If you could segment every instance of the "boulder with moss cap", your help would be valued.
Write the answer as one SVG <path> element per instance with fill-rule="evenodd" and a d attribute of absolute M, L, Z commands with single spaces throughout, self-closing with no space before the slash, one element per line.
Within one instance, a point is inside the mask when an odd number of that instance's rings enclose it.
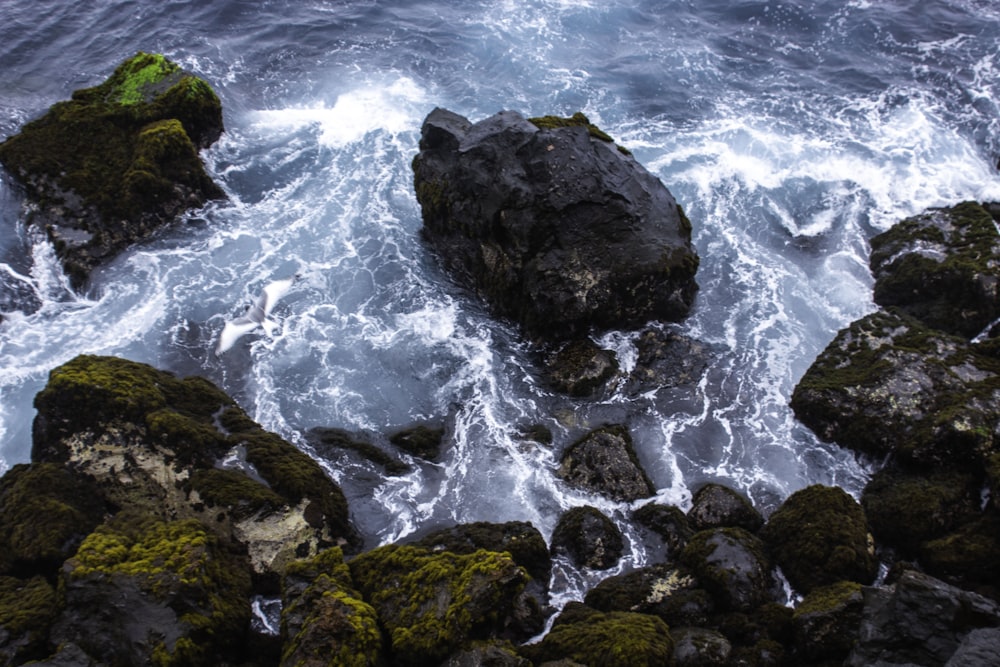
<path fill-rule="evenodd" d="M 25 125 L 20 132 L 0 144 L 0 162 L 26 190 L 33 204 L 28 220 L 48 234 L 74 286 L 82 287 L 92 269 L 187 210 L 225 195 L 206 173 L 197 151 L 214 143 L 223 129 L 221 103 L 209 84 L 159 54 L 139 53 L 123 62 L 102 85 L 73 92 L 71 99 L 55 104 L 44 116 Z"/>
<path fill-rule="evenodd" d="M 310 457 L 249 419 L 231 398 L 202 377 L 179 378 L 150 366 L 118 358 L 82 355 L 53 370 L 46 386 L 34 399 L 38 413 L 33 426 L 33 459 L 58 463 L 93 478 L 102 501 L 113 507 L 138 509 L 165 520 L 192 518 L 203 521 L 221 538 L 245 545 L 260 583 L 275 587 L 284 567 L 292 559 L 338 544 L 357 549 L 360 540 L 349 521 L 347 503 L 341 490 Z"/>

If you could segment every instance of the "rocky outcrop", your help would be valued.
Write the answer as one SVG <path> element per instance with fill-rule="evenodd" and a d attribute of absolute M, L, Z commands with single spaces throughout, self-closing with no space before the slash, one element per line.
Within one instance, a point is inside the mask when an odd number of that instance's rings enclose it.
<path fill-rule="evenodd" d="M 415 192 L 422 209 L 425 237 L 458 280 L 482 295 L 499 315 L 516 321 L 532 339 L 557 340 L 580 337 L 592 330 L 641 326 L 650 320 L 674 321 L 686 316 L 694 297 L 698 257 L 690 243 L 691 224 L 666 188 L 580 113 L 569 119 L 550 117 L 527 119 L 514 111 L 504 111 L 475 124 L 453 112 L 435 108 L 423 123 L 419 152 L 413 162 Z"/>
<path fill-rule="evenodd" d="M 122 63 L 102 85 L 73 92 L 72 99 L 55 104 L 46 115 L 25 125 L 21 132 L 0 144 L 0 163 L 24 186 L 32 202 L 28 220 L 48 234 L 74 286 L 81 287 L 92 269 L 129 245 L 143 238 L 187 209 L 204 205 L 207 201 L 225 196 L 204 170 L 197 151 L 214 143 L 223 130 L 221 103 L 207 82 L 185 71 L 159 54 L 140 53 Z"/>
<path fill-rule="evenodd" d="M 632 501 L 654 495 L 655 489 L 639 463 L 627 428 L 621 425 L 608 425 L 590 432 L 568 447 L 561 458 L 557 476 L 571 486 L 592 493 L 600 494 L 617 501 Z"/>

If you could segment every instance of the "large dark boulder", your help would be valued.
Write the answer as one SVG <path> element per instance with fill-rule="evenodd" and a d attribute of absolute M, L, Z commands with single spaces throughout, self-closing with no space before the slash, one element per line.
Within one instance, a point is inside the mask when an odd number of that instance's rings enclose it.
<path fill-rule="evenodd" d="M 689 539 L 695 532 L 690 525 L 687 515 L 678 507 L 671 505 L 663 505 L 655 503 L 650 503 L 638 508 L 633 512 L 632 517 L 638 524 L 653 532 L 661 538 L 666 548 L 668 557 L 674 557 L 680 554 Z"/>
<path fill-rule="evenodd" d="M 932 665 L 957 664 L 948 661 L 961 649 L 971 651 L 978 635 L 966 644 L 965 639 L 976 630 L 1000 628 L 1000 606 L 995 602 L 976 594 L 956 588 L 922 573 L 907 570 L 893 585 L 880 588 L 866 588 L 858 642 L 844 664 L 853 667 L 865 667 L 876 664 L 895 664 Z M 986 633 L 987 637 L 996 636 L 994 632 Z"/>
<path fill-rule="evenodd" d="M 777 601 L 780 595 L 772 563 L 764 544 L 758 537 L 740 528 L 719 528 L 699 532 L 692 537 L 682 555 L 682 562 L 693 571 L 698 580 L 711 594 L 720 609 L 747 613 L 767 603 Z"/>
<path fill-rule="evenodd" d="M 693 530 L 727 527 L 738 527 L 755 533 L 764 523 L 763 517 L 753 506 L 747 497 L 734 490 L 719 484 L 709 483 L 699 488 L 693 495 L 692 507 L 686 516 Z"/>
<path fill-rule="evenodd" d="M 550 547 L 555 555 L 564 554 L 577 566 L 595 569 L 607 569 L 614 566 L 624 553 L 624 539 L 620 530 L 613 521 L 594 507 L 584 506 L 573 508 L 561 515 L 553 532 Z"/>
<path fill-rule="evenodd" d="M 796 590 L 804 594 L 819 586 L 828 585 L 843 580 L 869 584 L 874 580 L 878 565 L 872 539 L 862 507 L 841 488 L 813 485 L 791 495 L 771 516 L 760 534 L 767 544 L 785 575 Z"/>
<path fill-rule="evenodd" d="M 791 405 L 797 417 L 822 437 L 857 451 L 881 457 L 892 454 L 927 467 L 982 466 L 985 458 L 993 452 L 1000 423 L 1000 365 L 992 344 L 971 344 L 961 338 L 930 329 L 913 318 L 897 311 L 877 311 L 842 329 L 811 366 L 793 391 Z"/>
<path fill-rule="evenodd" d="M 453 112 L 435 108 L 423 123 L 419 153 L 413 161 L 415 191 L 422 210 L 425 236 L 457 279 L 483 296 L 499 315 L 516 320 L 530 337 L 549 341 L 581 336 L 590 330 L 641 326 L 650 320 L 679 320 L 687 314 L 697 289 L 694 279 L 699 260 L 690 242 L 691 224 L 665 186 L 580 114 L 568 119 L 549 117 L 528 120 L 515 111 L 504 111 L 475 124 Z"/>
<path fill-rule="evenodd" d="M 556 474 L 571 486 L 592 493 L 600 494 L 617 501 L 631 501 L 652 496 L 655 492 L 653 485 L 642 468 L 635 453 L 631 436 L 626 427 L 621 425 L 609 425 L 591 431 L 567 448 L 560 461 L 560 466 Z"/>
<path fill-rule="evenodd" d="M 933 328 L 969 338 L 976 336 L 1000 315 L 1000 237 L 993 216 L 982 206 L 974 202 L 965 202 L 950 208 L 932 209 L 898 223 L 886 232 L 872 238 L 870 264 L 875 277 L 874 300 L 883 307 L 896 306 Z"/>
<path fill-rule="evenodd" d="M 416 540 L 412 545 L 428 548 L 434 551 L 447 551 L 458 554 L 469 554 L 481 549 L 497 552 L 505 552 L 510 554 L 515 563 L 524 568 L 533 579 L 547 587 L 552 567 L 551 557 L 543 536 L 531 523 L 525 522 L 513 521 L 504 523 L 476 522 L 458 525 L 448 528 L 437 530 Z"/>
<path fill-rule="evenodd" d="M 694 574 L 686 567 L 669 563 L 661 563 L 606 578 L 586 593 L 584 601 L 587 606 L 604 612 L 621 611 L 631 611 L 658 616 L 669 626 L 705 626 L 714 609 L 714 603 L 709 593 L 703 589 Z"/>
<path fill-rule="evenodd" d="M 313 459 L 276 435 L 263 430 L 244 413 L 230 397 L 202 377 L 179 378 L 150 366 L 118 358 L 82 355 L 51 371 L 47 385 L 35 398 L 37 413 L 33 427 L 33 460 L 63 464 L 70 470 L 93 478 L 102 501 L 112 507 L 140 510 L 160 519 L 191 518 L 205 522 L 222 540 L 235 540 L 248 550 L 255 573 L 262 582 L 268 579 L 275 588 L 285 565 L 294 558 L 305 557 L 338 543 L 357 549 L 360 541 L 349 520 L 347 502 L 341 490 Z"/>
<path fill-rule="evenodd" d="M 74 286 L 81 286 L 93 268 L 176 217 L 185 210 L 225 196 L 206 173 L 197 152 L 215 142 L 223 129 L 221 103 L 209 84 L 158 54 L 139 53 L 121 64 L 102 85 L 73 92 L 72 99 L 53 105 L 46 115 L 25 125 L 21 132 L 0 144 L 0 162 L 26 189 L 35 206 L 29 221 L 47 232 Z"/>

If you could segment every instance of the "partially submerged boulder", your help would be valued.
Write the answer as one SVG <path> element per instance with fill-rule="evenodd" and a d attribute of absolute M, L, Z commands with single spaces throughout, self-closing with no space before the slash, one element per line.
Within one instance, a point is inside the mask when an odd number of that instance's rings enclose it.
<path fill-rule="evenodd" d="M 878 564 L 873 540 L 862 508 L 853 498 L 840 488 L 815 485 L 796 491 L 773 513 L 760 533 L 788 580 L 797 591 L 804 594 L 819 586 L 829 585 L 843 580 L 869 584 L 875 579 Z"/>
<path fill-rule="evenodd" d="M 600 494 L 617 501 L 631 501 L 652 496 L 656 490 L 638 461 L 628 429 L 622 425 L 609 425 L 591 431 L 567 448 L 560 461 L 560 466 L 556 474 L 571 486 L 592 493 Z"/>
<path fill-rule="evenodd" d="M 972 339 L 1000 316 L 1000 234 L 989 211 L 976 202 L 964 202 L 953 207 L 932 209 L 898 223 L 889 230 L 871 239 L 871 268 L 875 278 L 874 301 L 884 307 L 897 306 L 930 327 Z"/>
<path fill-rule="evenodd" d="M 693 495 L 692 507 L 686 516 L 693 530 L 728 527 L 738 527 L 755 533 L 764 523 L 763 517 L 753 506 L 746 496 L 734 490 L 719 484 L 709 483 L 699 488 Z"/>
<path fill-rule="evenodd" d="M 423 213 L 425 236 L 460 282 L 481 294 L 499 315 L 515 320 L 531 338 L 551 341 L 579 337 L 594 329 L 637 327 L 651 320 L 675 321 L 684 317 L 690 308 L 697 288 L 694 279 L 699 260 L 690 242 L 691 224 L 665 186 L 579 113 L 568 120 L 551 117 L 527 119 L 515 111 L 503 111 L 475 124 L 453 112 L 435 108 L 423 123 L 419 152 L 413 162 L 415 192 Z"/>
<path fill-rule="evenodd" d="M 552 535 L 550 547 L 554 555 L 564 554 L 577 566 L 600 570 L 613 567 L 624 553 L 624 539 L 620 530 L 610 519 L 596 508 L 589 506 L 573 507 L 561 515 Z"/>
<path fill-rule="evenodd" d="M 0 162 L 25 188 L 34 205 L 28 221 L 47 232 L 74 286 L 81 287 L 92 269 L 185 211 L 225 195 L 206 173 L 197 152 L 215 142 L 223 130 L 221 103 L 210 85 L 160 55 L 141 52 L 122 63 L 102 85 L 73 92 L 72 99 L 53 105 L 46 115 L 25 125 L 20 133 L 0 143 Z"/>

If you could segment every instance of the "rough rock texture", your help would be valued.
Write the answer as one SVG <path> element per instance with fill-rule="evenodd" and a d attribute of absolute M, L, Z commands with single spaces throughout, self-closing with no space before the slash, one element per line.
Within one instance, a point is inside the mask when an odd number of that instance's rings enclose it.
<path fill-rule="evenodd" d="M 545 368 L 548 380 L 555 390 L 573 397 L 586 397 L 594 394 L 604 387 L 617 374 L 619 367 L 614 353 L 601 348 L 590 339 L 586 338 L 570 341 L 558 347 L 545 361 Z"/>
<path fill-rule="evenodd" d="M 522 646 L 521 651 L 536 664 L 567 658 L 590 667 L 672 667 L 674 646 L 668 627 L 658 618 L 643 614 L 624 612 L 601 613 L 578 603 L 571 602 L 566 607 L 549 632 L 538 644 Z"/>
<path fill-rule="evenodd" d="M 391 664 L 404 665 L 437 664 L 472 640 L 493 638 L 509 633 L 524 639 L 541 630 L 541 618 L 537 608 L 529 603 L 523 592 L 529 577 L 508 555 L 484 550 L 462 555 L 410 546 L 388 545 L 360 555 L 349 563 L 352 579 L 366 601 L 375 609 L 388 637 Z"/>
<path fill-rule="evenodd" d="M 739 527 L 754 533 L 763 525 L 764 519 L 745 496 L 725 486 L 710 483 L 703 486 L 694 493 L 692 500 L 692 507 L 686 516 L 693 530 L 727 527 Z"/>
<path fill-rule="evenodd" d="M 813 589 L 796 607 L 793 618 L 795 630 L 795 647 L 797 655 L 810 663 L 829 661 L 841 664 L 857 642 L 864 600 L 861 585 L 854 582 L 840 582 L 831 585 Z"/>
<path fill-rule="evenodd" d="M 621 425 L 608 425 L 590 432 L 567 448 L 561 459 L 557 475 L 569 485 L 591 493 L 600 494 L 617 501 L 631 501 L 651 496 L 655 493 L 655 489 L 639 463 L 627 428 Z"/>
<path fill-rule="evenodd" d="M 208 525 L 223 539 L 232 539 L 246 546 L 258 577 L 278 579 L 286 563 L 342 541 L 357 547 L 357 535 L 349 523 L 346 501 L 340 489 L 311 458 L 277 436 L 261 429 L 229 397 L 201 377 L 180 379 L 146 365 L 111 357 L 81 356 L 51 371 L 48 385 L 34 399 L 38 412 L 33 428 L 33 459 L 61 464 L 94 478 L 103 501 L 111 506 L 140 509 L 163 519 L 196 518 Z"/>
<path fill-rule="evenodd" d="M 624 552 L 624 541 L 620 530 L 610 519 L 594 507 L 585 506 L 570 509 L 559 518 L 550 542 L 550 548 L 554 554 L 564 553 L 579 567 L 585 567 L 595 569 L 608 569 L 616 564 Z"/>
<path fill-rule="evenodd" d="M 586 594 L 584 602 L 587 606 L 600 611 L 631 611 L 659 616 L 669 627 L 706 625 L 714 608 L 714 604 L 708 592 L 703 589 L 695 576 L 688 568 L 670 563 L 662 563 L 606 578 Z"/>
<path fill-rule="evenodd" d="M 422 208 L 425 236 L 459 280 L 482 295 L 500 315 L 517 321 L 532 339 L 555 340 L 584 336 L 589 330 L 640 326 L 650 320 L 676 320 L 686 316 L 695 294 L 698 257 L 690 243 L 691 225 L 665 187 L 580 114 L 568 120 L 549 117 L 530 120 L 513 111 L 503 111 L 476 124 L 448 110 L 434 109 L 423 123 L 419 153 L 413 161 L 415 191 Z"/>
<path fill-rule="evenodd" d="M 931 327 L 968 338 L 976 336 L 1000 315 L 1000 234 L 990 213 L 976 202 L 965 202 L 951 208 L 933 209 L 898 223 L 888 231 L 872 238 L 870 264 L 875 277 L 874 294 L 875 302 L 884 307 L 897 306 Z"/>
<path fill-rule="evenodd" d="M 674 655 L 676 667 L 709 667 L 729 665 L 732 646 L 725 636 L 718 632 L 702 628 L 685 627 L 672 629 L 671 633 L 675 641 Z"/>
<path fill-rule="evenodd" d="M 284 641 L 281 662 L 281 667 L 323 667 L 334 665 L 345 667 L 374 667 L 382 662 L 382 637 L 375 611 L 354 588 L 350 573 L 339 548 L 331 548 L 310 559 L 296 562 L 287 568 L 282 584 L 282 598 L 281 633 Z"/>
<path fill-rule="evenodd" d="M 975 629 L 1000 627 L 1000 606 L 995 602 L 973 593 L 956 588 L 919 572 L 907 571 L 893 585 L 882 588 L 864 588 L 865 603 L 861 622 L 859 643 L 844 664 L 853 667 L 865 667 L 876 664 L 942 665 L 947 663 L 963 644 L 964 639 Z M 971 642 L 965 646 L 971 650 Z"/>
<path fill-rule="evenodd" d="M 250 568 L 244 557 L 230 550 L 196 520 L 166 522 L 151 520 L 134 512 L 122 512 L 111 522 L 101 526 L 84 540 L 75 556 L 66 561 L 62 569 L 61 585 L 65 598 L 63 611 L 51 631 L 52 645 L 73 642 L 93 658 L 108 664 L 215 665 L 236 653 L 242 644 L 249 621 Z"/>
<path fill-rule="evenodd" d="M 674 557 L 680 554 L 689 539 L 695 532 L 691 527 L 687 517 L 681 509 L 675 506 L 662 505 L 654 503 L 650 503 L 638 508 L 633 512 L 633 518 L 636 522 L 658 535 L 663 541 L 669 557 Z"/>
<path fill-rule="evenodd" d="M 390 436 L 390 442 L 406 452 L 415 456 L 432 461 L 439 457 L 445 433 L 443 428 L 436 425 L 424 424 L 418 424 L 399 431 Z"/>
<path fill-rule="evenodd" d="M 723 528 L 702 531 L 694 535 L 683 552 L 682 559 L 722 608 L 739 612 L 748 612 L 762 605 L 779 599 L 779 592 L 771 561 L 761 540 L 752 534 L 740 528 Z"/>
<path fill-rule="evenodd" d="M 11 665 L 20 664 L 29 660 L 45 658 L 48 654 L 48 634 L 59 612 L 57 593 L 44 577 L 40 575 L 28 579 L 0 576 L 0 663 Z"/>
<path fill-rule="evenodd" d="M 531 662 L 518 654 L 515 646 L 507 642 L 494 640 L 485 642 L 478 642 L 473 645 L 450 656 L 440 667 L 531 667 Z"/>
<path fill-rule="evenodd" d="M 879 311 L 863 318 L 842 330 L 811 366 L 793 392 L 791 404 L 798 418 L 823 438 L 864 453 L 880 456 L 893 453 L 905 460 L 929 466 L 982 465 L 985 456 L 993 452 L 1000 423 L 1000 361 L 988 345 L 971 345 L 964 340 L 926 327 L 914 319 L 897 312 Z"/>
<path fill-rule="evenodd" d="M 697 383 L 705 371 L 711 355 L 711 349 L 706 344 L 662 326 L 651 326 L 639 334 L 635 340 L 636 358 L 634 367 L 624 383 L 623 388 L 628 395 L 635 395 L 668 387 L 675 387 Z"/>
<path fill-rule="evenodd" d="M 158 54 L 140 53 L 122 63 L 102 85 L 73 92 L 72 99 L 55 104 L 45 116 L 26 124 L 20 133 L 0 144 L 0 162 L 25 187 L 34 204 L 29 221 L 47 232 L 74 285 L 81 287 L 92 269 L 129 245 L 144 238 L 185 210 L 225 196 L 205 172 L 197 151 L 214 143 L 223 129 L 221 104 L 209 85 Z"/>
<path fill-rule="evenodd" d="M 760 534 L 767 544 L 785 575 L 796 590 L 804 594 L 819 586 L 831 584 L 843 580 L 869 584 L 874 580 L 878 567 L 873 540 L 862 508 L 854 499 L 840 488 L 812 485 L 791 495 L 771 516 Z"/>

